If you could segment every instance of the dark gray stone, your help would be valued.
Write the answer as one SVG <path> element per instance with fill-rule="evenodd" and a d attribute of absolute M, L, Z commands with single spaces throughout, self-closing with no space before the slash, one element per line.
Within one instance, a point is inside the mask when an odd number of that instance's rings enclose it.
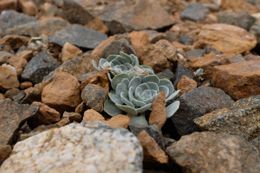
<path fill-rule="evenodd" d="M 173 79 L 175 76 L 173 72 L 169 69 L 167 69 L 163 70 L 163 71 L 156 74 L 160 79 L 166 78 L 170 80 L 174 80 Z"/>
<path fill-rule="evenodd" d="M 204 130 L 218 132 L 223 132 L 228 133 L 233 135 L 237 135 L 249 140 L 253 139 L 260 135 L 260 95 L 254 96 L 242 99 L 237 101 L 229 108 L 220 109 L 216 110 L 194 120 L 195 124 L 197 124 L 201 130 Z"/>
<path fill-rule="evenodd" d="M 29 16 L 21 13 L 19 13 L 13 10 L 5 10 L 7 11 L 2 11 L 0 17 L 0 35 L 4 35 L 2 34 L 8 29 L 16 27 L 20 25 L 22 25 L 27 24 L 31 22 L 35 22 L 37 18 Z"/>
<path fill-rule="evenodd" d="M 45 51 L 43 51 L 39 53 L 30 60 L 25 67 L 25 68 L 21 76 L 23 79 L 28 80 L 34 83 L 38 83 L 42 81 L 44 77 L 54 70 L 59 66 L 59 62 Z"/>
<path fill-rule="evenodd" d="M 207 16 L 207 15 L 209 12 L 208 8 L 199 3 L 194 3 L 189 5 L 181 12 L 181 19 L 182 19 L 186 20 L 185 19 L 193 21 L 203 21 Z"/>
<path fill-rule="evenodd" d="M 258 173 L 260 169 L 260 154 L 258 150 L 251 144 L 242 138 L 223 133 L 205 132 L 200 133 L 196 132 L 190 135 L 184 136 L 178 141 L 167 148 L 167 152 L 172 159 L 186 171 L 184 172 L 193 173 L 218 173 L 222 172 L 237 173 Z"/>
<path fill-rule="evenodd" d="M 257 137 L 250 142 L 258 149 L 259 153 L 260 151 L 260 136 Z"/>
<path fill-rule="evenodd" d="M 192 49 L 186 52 L 186 54 L 187 58 L 190 59 L 202 57 L 206 52 L 206 50 L 204 49 Z"/>
<path fill-rule="evenodd" d="M 88 49 L 92 49 L 96 47 L 99 43 L 107 38 L 108 37 L 104 34 L 88 28 L 78 25 L 71 25 L 57 32 L 53 35 L 49 37 L 49 41 L 51 42 L 59 45 L 62 46 L 67 42 L 68 42 L 82 48 Z"/>
<path fill-rule="evenodd" d="M 102 112 L 103 110 L 103 106 L 107 96 L 107 92 L 103 87 L 93 84 L 89 84 L 85 86 L 81 93 L 81 97 L 83 101 L 86 105 L 86 106 L 99 112 Z"/>
<path fill-rule="evenodd" d="M 232 25 L 238 26 L 247 30 L 249 30 L 256 20 L 255 18 L 246 12 L 237 12 L 226 11 L 218 13 L 217 18 L 218 16 L 218 22 L 220 23 L 224 23 Z"/>
<path fill-rule="evenodd" d="M 260 22 L 258 22 L 254 24 L 250 29 L 250 33 L 254 34 L 256 38 L 258 43 L 260 43 Z"/>
<path fill-rule="evenodd" d="M 175 77 L 173 81 L 174 81 L 174 86 L 176 86 L 179 81 L 183 75 L 184 75 L 192 79 L 194 78 L 194 75 L 192 71 L 184 66 L 183 64 L 179 63 L 178 62 L 175 74 Z"/>
<path fill-rule="evenodd" d="M 185 35 L 181 35 L 179 38 L 179 42 L 186 45 L 192 45 L 193 43 L 193 39 L 190 37 Z"/>
<path fill-rule="evenodd" d="M 204 114 L 220 108 L 229 107 L 233 104 L 234 101 L 225 92 L 220 89 L 215 88 L 211 87 L 201 86 L 187 93 L 186 93 L 179 98 L 180 102 L 180 107 L 178 111 L 172 116 L 172 120 L 179 134 L 182 135 L 188 134 L 198 130 L 198 127 L 194 124 L 193 120 L 198 117 L 203 116 Z"/>

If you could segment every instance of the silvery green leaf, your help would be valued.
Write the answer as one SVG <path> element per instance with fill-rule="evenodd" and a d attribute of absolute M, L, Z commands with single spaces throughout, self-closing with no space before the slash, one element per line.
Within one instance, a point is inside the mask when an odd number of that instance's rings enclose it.
<path fill-rule="evenodd" d="M 165 86 L 161 85 L 160 87 L 159 85 L 159 90 L 164 92 L 166 97 L 166 99 L 169 95 L 169 88 Z"/>
<path fill-rule="evenodd" d="M 180 91 L 181 90 L 176 90 L 178 91 L 173 92 L 170 96 L 166 98 L 166 102 L 167 102 L 175 98 L 179 95 Z"/>
<path fill-rule="evenodd" d="M 159 86 L 167 86 L 169 88 L 169 92 L 171 93 L 175 91 L 175 90 L 171 81 L 167 79 L 161 79 L 159 83 Z"/>
<path fill-rule="evenodd" d="M 119 74 L 113 77 L 111 84 L 112 88 L 115 90 L 117 85 L 125 78 L 127 78 L 128 80 L 129 76 L 128 75 L 123 73 L 124 74 Z"/>
<path fill-rule="evenodd" d="M 119 54 L 120 54 L 120 58 L 122 58 L 123 62 L 124 64 L 124 62 L 131 63 L 132 61 L 130 55 L 127 54 L 122 51 L 120 51 Z"/>
<path fill-rule="evenodd" d="M 168 118 L 170 118 L 173 114 L 174 116 L 174 113 L 178 110 L 180 105 L 180 101 L 176 101 L 172 103 L 166 107 L 167 117 Z"/>
<path fill-rule="evenodd" d="M 155 75 L 147 75 L 149 76 L 145 76 L 143 79 L 143 81 L 144 83 L 149 82 L 153 82 L 159 84 L 160 79 Z"/>
<path fill-rule="evenodd" d="M 137 57 L 133 54 L 130 55 L 131 61 L 133 63 L 130 63 L 134 66 L 139 66 L 139 61 L 138 57 Z"/>
<path fill-rule="evenodd" d="M 116 104 L 122 104 L 122 102 L 119 95 L 116 95 L 112 90 L 108 95 L 111 101 L 115 103 Z"/>
<path fill-rule="evenodd" d="M 131 107 L 127 105 L 116 104 L 117 107 L 123 111 L 130 115 L 135 116 L 138 114 L 135 108 L 133 107 Z"/>
<path fill-rule="evenodd" d="M 92 66 L 97 70 L 99 70 L 99 68 L 95 60 L 92 60 Z"/>
<path fill-rule="evenodd" d="M 153 103 L 148 103 L 150 104 L 147 104 L 141 107 L 136 109 L 137 113 L 142 113 L 150 109 L 152 104 Z"/>
<path fill-rule="evenodd" d="M 104 110 L 108 115 L 113 116 L 117 115 L 123 112 L 119 109 L 119 108 L 115 106 L 115 104 L 108 99 L 107 99 L 104 104 Z"/>
<path fill-rule="evenodd" d="M 106 60 L 110 62 L 117 57 L 119 55 L 110 55 L 105 59 L 108 59 Z"/>
<path fill-rule="evenodd" d="M 123 93 L 127 93 L 128 91 L 128 81 L 127 83 L 128 79 L 123 79 L 122 82 L 121 82 L 116 86 L 116 90 L 115 91 L 117 95 L 120 95 L 123 91 Z"/>
<path fill-rule="evenodd" d="M 154 75 L 154 72 L 152 68 L 148 66 L 144 65 L 140 65 L 139 67 L 141 68 L 147 73 L 151 75 Z"/>
<path fill-rule="evenodd" d="M 147 103 L 149 103 L 153 101 L 156 95 L 157 97 L 158 93 L 158 92 L 154 90 L 147 90 L 143 91 L 142 95 L 141 93 L 142 101 L 143 101 Z"/>
<path fill-rule="evenodd" d="M 144 115 L 139 115 L 141 116 L 132 116 L 130 121 L 130 125 L 140 127 L 147 127 L 148 125 L 148 123 Z"/>
<path fill-rule="evenodd" d="M 140 76 L 135 76 L 137 77 L 133 77 L 130 81 L 129 84 L 129 86 L 135 88 L 139 85 L 141 84 L 142 80 Z"/>
<path fill-rule="evenodd" d="M 136 99 L 133 94 L 135 89 L 134 88 L 132 85 L 129 89 L 128 93 L 129 99 L 135 106 L 140 107 L 144 106 L 146 103 L 142 101 Z"/>
<path fill-rule="evenodd" d="M 134 107 L 133 103 L 131 103 L 127 97 L 128 97 L 127 94 L 128 93 L 122 93 L 124 92 L 120 93 L 120 98 L 123 103 L 129 106 Z"/>
<path fill-rule="evenodd" d="M 148 86 L 149 91 L 150 90 L 154 90 L 158 92 L 159 92 L 159 87 L 157 83 L 153 82 L 147 82 Z"/>

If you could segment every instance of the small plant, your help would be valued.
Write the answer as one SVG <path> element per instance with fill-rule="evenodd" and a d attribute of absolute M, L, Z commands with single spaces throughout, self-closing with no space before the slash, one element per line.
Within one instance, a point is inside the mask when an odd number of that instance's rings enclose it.
<path fill-rule="evenodd" d="M 109 70 L 110 83 L 112 88 L 109 93 L 104 105 L 104 111 L 111 116 L 117 115 L 124 112 L 131 116 L 133 124 L 141 124 L 139 123 L 141 120 L 143 125 L 147 124 L 145 117 L 146 113 L 151 110 L 152 103 L 158 94 L 162 91 L 165 93 L 166 99 L 166 107 L 167 117 L 170 117 L 178 110 L 180 102 L 174 100 L 177 96 L 179 92 L 175 90 L 173 85 L 171 81 L 167 79 L 160 79 L 154 72 L 152 68 L 146 66 L 140 65 L 137 57 L 133 54 L 129 55 L 122 52 L 118 55 L 110 55 L 107 59 L 101 58 L 97 67 L 98 70 L 107 69 Z"/>

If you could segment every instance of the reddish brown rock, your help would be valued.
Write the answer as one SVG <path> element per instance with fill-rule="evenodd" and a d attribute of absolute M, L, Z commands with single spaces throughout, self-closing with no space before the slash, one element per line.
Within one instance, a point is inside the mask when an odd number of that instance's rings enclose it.
<path fill-rule="evenodd" d="M 88 109 L 88 110 L 84 112 L 83 121 L 87 122 L 90 121 L 105 121 L 104 117 L 99 113 L 93 109 Z"/>
<path fill-rule="evenodd" d="M 144 150 L 144 156 L 146 161 L 154 161 L 159 163 L 164 164 L 168 163 L 169 158 L 168 158 L 167 154 L 163 151 L 153 138 L 144 130 L 142 130 L 137 136 Z"/>
<path fill-rule="evenodd" d="M 51 82 L 44 87 L 42 93 L 42 97 L 41 95 L 42 102 L 48 105 L 61 107 L 64 106 L 71 107 L 75 107 L 81 102 L 80 97 L 80 85 L 78 81 L 75 77 L 68 73 L 64 72 L 57 72 L 54 76 Z"/>
<path fill-rule="evenodd" d="M 106 121 L 105 120 L 105 124 L 113 128 L 127 128 L 130 122 L 130 120 L 129 116 L 123 115 L 119 115 L 121 114 L 114 116 L 110 119 Z"/>
<path fill-rule="evenodd" d="M 33 85 L 33 83 L 28 81 L 24 81 L 26 82 L 22 82 L 20 85 L 21 90 L 22 89 L 26 89 L 32 87 Z"/>
<path fill-rule="evenodd" d="M 8 62 L 8 63 L 14 67 L 15 67 L 17 75 L 20 76 L 22 74 L 23 70 L 27 63 L 27 60 L 18 55 L 19 56 L 14 56 L 9 59 Z"/>
<path fill-rule="evenodd" d="M 16 70 L 13 66 L 4 64 L 1 66 L 0 67 L 0 87 L 7 89 L 14 88 L 19 86 L 19 82 L 17 78 Z"/>
<path fill-rule="evenodd" d="M 0 44 L 6 46 L 10 47 L 12 50 L 16 50 L 23 46 L 27 46 L 28 42 L 29 42 L 29 38 L 24 36 L 14 35 L 8 35 L 4 36 L 4 37 L 0 39 Z M 10 34 L 12 34 L 11 32 Z"/>
<path fill-rule="evenodd" d="M 68 118 L 70 121 L 71 122 L 76 121 L 77 122 L 81 122 L 82 118 L 82 115 L 78 113 L 74 112 L 65 112 L 67 111 L 64 112 L 62 117 L 64 118 Z"/>
<path fill-rule="evenodd" d="M 109 30 L 108 28 L 103 21 L 98 18 L 94 18 L 94 19 L 88 22 L 86 26 L 90 28 L 103 33 L 107 33 Z"/>
<path fill-rule="evenodd" d="M 15 10 L 17 7 L 17 0 L 1 0 L 0 3 L 0 12 L 4 10 L 13 9 Z"/>
<path fill-rule="evenodd" d="M 37 117 L 41 124 L 49 124 L 54 123 L 58 121 L 59 121 L 61 116 L 59 112 L 52 108 L 40 102 L 33 102 L 33 104 L 37 105 L 39 108 L 38 116 Z"/>
<path fill-rule="evenodd" d="M 257 95 L 260 94 L 260 60 L 254 60 L 250 61 L 247 61 L 241 62 L 225 65 L 215 66 L 212 70 L 211 74 L 211 78 L 213 85 L 224 90 L 225 91 L 234 98 L 238 99 L 246 97 L 253 95 Z"/>
<path fill-rule="evenodd" d="M 67 42 L 68 43 L 65 43 L 62 49 L 61 56 L 62 62 L 64 62 L 77 56 L 81 54 L 82 52 L 79 48 Z"/>
<path fill-rule="evenodd" d="M 149 124 L 151 125 L 155 125 L 160 128 L 162 128 L 166 121 L 167 117 L 166 109 L 165 104 L 166 106 L 165 99 L 165 94 L 164 92 L 160 92 L 160 93 L 155 99 L 153 102 L 152 106 L 152 110 L 149 117 Z"/>
<path fill-rule="evenodd" d="M 194 80 L 190 78 L 185 75 L 183 75 L 177 84 L 177 89 L 180 90 L 181 94 L 188 92 L 192 90 L 197 87 L 197 82 Z"/>
<path fill-rule="evenodd" d="M 140 57 L 140 58 L 144 65 L 147 65 L 151 67 L 157 72 L 161 71 L 168 68 L 171 68 L 172 64 L 173 61 L 176 60 L 176 49 L 169 41 L 165 40 L 160 40 L 155 44 L 148 47 L 148 48 L 144 54 L 144 56 Z"/>
<path fill-rule="evenodd" d="M 116 40 L 116 37 L 114 36 L 110 36 L 110 37 L 105 40 L 104 40 L 99 44 L 97 46 L 92 52 L 91 54 L 100 58 L 103 56 L 104 49 L 108 46 L 114 41 Z"/>
<path fill-rule="evenodd" d="M 0 164 L 9 156 L 12 150 L 11 146 L 9 145 L 0 145 Z"/>
<path fill-rule="evenodd" d="M 35 1 L 29 0 L 18 0 L 18 4 L 21 9 L 23 12 L 24 13 L 28 15 L 33 16 L 37 14 L 38 10 L 38 9 L 35 3 L 33 2 Z"/>
<path fill-rule="evenodd" d="M 143 55 L 144 55 L 145 49 L 146 46 L 150 44 L 149 40 L 149 36 L 146 32 L 142 31 L 134 31 L 129 34 L 129 35 L 131 43 L 133 47 L 136 52 L 137 56 L 140 57 Z"/>
<path fill-rule="evenodd" d="M 208 45 L 226 54 L 237 54 L 249 51 L 255 47 L 256 45 L 256 40 L 255 36 L 243 29 L 239 27 L 231 25 L 225 24 L 209 24 L 203 26 L 200 33 L 199 34 L 198 39 L 198 44 L 201 45 Z"/>

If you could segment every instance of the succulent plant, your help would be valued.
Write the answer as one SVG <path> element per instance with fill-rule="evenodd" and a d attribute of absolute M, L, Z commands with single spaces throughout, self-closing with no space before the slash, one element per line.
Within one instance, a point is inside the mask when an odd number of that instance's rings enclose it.
<path fill-rule="evenodd" d="M 111 83 L 112 89 L 109 94 L 109 98 L 106 101 L 104 107 L 105 112 L 112 116 L 124 112 L 131 116 L 135 116 L 140 115 L 151 109 L 152 103 L 154 99 L 159 93 L 161 91 L 165 92 L 166 98 L 166 102 L 168 105 L 166 109 L 167 113 L 167 117 L 171 117 L 175 113 L 179 107 L 179 101 L 171 102 L 178 94 L 180 92 L 175 90 L 172 83 L 167 79 L 160 79 L 155 75 L 136 75 L 123 73 L 118 75 L 117 75 L 112 79 Z"/>
<path fill-rule="evenodd" d="M 133 74 L 138 74 L 136 75 L 143 74 L 154 74 L 153 69 L 148 66 L 142 65 L 139 64 L 139 61 L 137 57 L 133 54 L 131 54 L 129 55 L 123 52 L 121 52 L 117 55 L 111 55 L 106 58 L 101 58 L 99 61 L 98 65 L 94 65 L 98 70 L 107 69 L 109 69 L 111 74 L 113 76 L 124 73 Z"/>

